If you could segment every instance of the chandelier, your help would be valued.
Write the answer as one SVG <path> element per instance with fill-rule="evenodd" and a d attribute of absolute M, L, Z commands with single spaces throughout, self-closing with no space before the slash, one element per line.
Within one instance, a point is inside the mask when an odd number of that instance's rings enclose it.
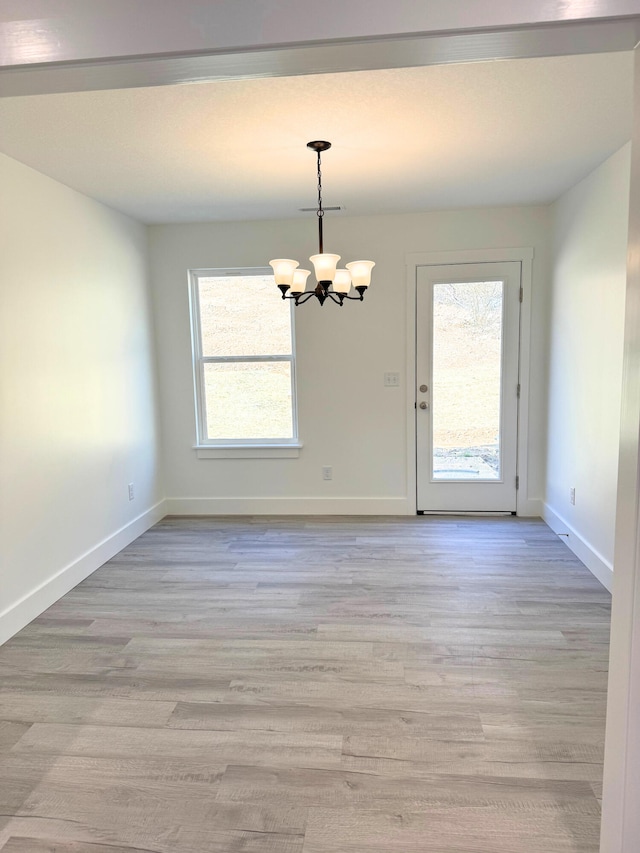
<path fill-rule="evenodd" d="M 309 258 L 314 267 L 317 284 L 313 290 L 306 290 L 307 281 L 311 270 L 299 269 L 299 262 L 291 259 L 275 259 L 269 262 L 274 272 L 275 282 L 282 293 L 282 299 L 293 299 L 296 306 L 302 304 L 315 296 L 322 306 L 328 298 L 342 307 L 345 299 L 363 301 L 364 294 L 370 283 L 372 267 L 376 264 L 371 261 L 361 260 L 347 263 L 344 269 L 337 269 L 337 264 L 340 259 L 340 255 L 323 253 L 323 223 L 321 153 L 331 148 L 331 143 L 326 141 L 310 141 L 307 146 L 317 153 L 318 203 L 317 211 L 319 240 L 319 252 Z M 358 296 L 349 296 L 352 285 Z"/>

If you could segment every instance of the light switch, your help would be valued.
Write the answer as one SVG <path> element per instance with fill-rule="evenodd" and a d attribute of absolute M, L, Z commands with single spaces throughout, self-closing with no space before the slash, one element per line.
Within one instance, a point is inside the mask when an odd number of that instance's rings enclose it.
<path fill-rule="evenodd" d="M 400 374 L 397 372 L 385 372 L 384 375 L 384 387 L 398 387 L 400 384 Z"/>

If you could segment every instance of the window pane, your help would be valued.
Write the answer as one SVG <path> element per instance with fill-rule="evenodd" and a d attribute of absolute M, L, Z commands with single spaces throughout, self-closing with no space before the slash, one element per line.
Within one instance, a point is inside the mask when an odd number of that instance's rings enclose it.
<path fill-rule="evenodd" d="M 209 363 L 204 365 L 207 433 L 208 439 L 291 439 L 293 434 L 291 391 L 291 362 L 262 362 L 236 363 Z"/>
<path fill-rule="evenodd" d="M 291 354 L 290 302 L 282 299 L 271 275 L 257 275 L 198 278 L 203 356 L 286 355 Z"/>
<path fill-rule="evenodd" d="M 500 479 L 500 433 L 503 282 L 475 282 L 435 284 L 433 293 L 433 479 L 438 480 L 483 480 Z"/>

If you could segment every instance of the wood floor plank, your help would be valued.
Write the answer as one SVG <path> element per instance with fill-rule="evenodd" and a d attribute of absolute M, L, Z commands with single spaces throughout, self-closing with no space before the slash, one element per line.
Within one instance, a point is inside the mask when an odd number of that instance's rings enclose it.
<path fill-rule="evenodd" d="M 598 815 L 549 814 L 496 809 L 472 812 L 462 809 L 431 809 L 426 814 L 407 811 L 383 812 L 358 809 L 310 809 L 303 853 L 469 853 L 511 853 L 522 850 L 532 853 L 597 853 Z"/>
<path fill-rule="evenodd" d="M 125 757 L 131 754 L 175 757 L 185 759 L 203 756 L 214 763 L 223 763 L 234 759 L 256 765 L 281 761 L 292 766 L 338 766 L 341 758 L 342 740 L 341 735 L 328 735 L 313 733 L 280 733 L 256 731 L 210 731 L 98 726 L 81 726 L 34 723 L 13 747 L 13 752 L 46 753 L 95 757 Z"/>
<path fill-rule="evenodd" d="M 12 836 L 2 848 L 2 853 L 154 853 L 150 848 L 145 848 L 107 844 L 95 844 L 91 842 L 60 842 L 59 840 L 31 838 L 26 837 Z"/>
<path fill-rule="evenodd" d="M 186 701 L 224 701 L 229 695 L 229 676 L 218 679 L 180 674 L 169 680 L 163 673 L 138 674 L 135 669 L 104 669 L 100 667 L 95 673 L 65 672 L 46 673 L 13 671 L 9 674 L 3 674 L 0 680 L 4 689 L 11 691 L 23 691 L 30 693 L 101 698 L 128 699 L 165 702 Z"/>
<path fill-rule="evenodd" d="M 357 735 L 344 738 L 343 754 L 351 758 L 365 759 L 374 758 L 425 764 L 431 773 L 454 774 L 471 774 L 478 777 L 502 777 L 550 779 L 593 782 L 600 778 L 604 751 L 596 746 L 585 744 L 548 744 L 536 742 L 509 740 L 471 743 L 463 742 L 435 741 L 429 738 L 398 736 L 364 736 Z"/>
<path fill-rule="evenodd" d="M 11 721 L 53 723 L 136 726 L 143 727 L 160 727 L 167 724 L 176 707 L 176 702 L 147 702 L 134 700 L 98 699 L 76 696 L 68 696 L 45 693 L 40 694 L 6 690 L 0 690 L 0 719 Z"/>
<path fill-rule="evenodd" d="M 402 518 L 201 518 L 165 518 L 67 595 L 0 649 L 0 852 L 7 853 L 431 853 L 596 853 L 598 845 L 611 597 L 542 522 L 524 519 Z"/>
<path fill-rule="evenodd" d="M 307 807 L 357 805 L 384 810 L 406 807 L 427 812 L 433 805 L 474 809 L 510 807 L 515 810 L 534 810 L 599 814 L 599 809 L 588 782 L 576 781 L 495 777 L 488 775 L 459 775 L 433 772 L 428 765 L 399 761 L 385 772 L 372 764 L 370 771 L 349 769 L 346 762 L 343 769 L 327 769 L 230 765 L 221 778 L 218 793 L 219 799 L 235 802 L 249 802 L 262 805 L 288 802 Z"/>
<path fill-rule="evenodd" d="M 171 728 L 218 730 L 255 730 L 297 732 L 314 732 L 328 734 L 355 735 L 367 732 L 391 736 L 412 734 L 435 739 L 451 741 L 484 740 L 485 736 L 478 713 L 449 713 L 440 715 L 362 707 L 343 708 L 302 705 L 252 705 L 221 703 L 178 703 L 167 724 Z"/>
<path fill-rule="evenodd" d="M 91 853 L 165 853 L 229 853 L 237 851 L 244 853 L 301 853 L 305 836 L 246 830 L 227 830 L 215 828 L 215 824 L 207 831 L 185 826 L 181 826 L 163 835 L 159 834 L 148 847 L 143 841 L 121 842 L 116 837 L 122 834 L 136 834 L 115 827 L 107 833 L 108 839 L 95 841 L 92 831 L 86 827 L 79 826 L 72 832 L 68 829 L 68 825 L 61 821 L 24 820 L 16 819 L 13 835 L 7 837 L 5 844 L 0 849 L 4 853 L 8 850 L 20 853 Z M 156 836 L 154 829 L 141 826 L 137 834 L 145 836 Z M 29 848 L 28 843 L 42 846 Z M 22 836 L 16 833 L 31 833 Z"/>

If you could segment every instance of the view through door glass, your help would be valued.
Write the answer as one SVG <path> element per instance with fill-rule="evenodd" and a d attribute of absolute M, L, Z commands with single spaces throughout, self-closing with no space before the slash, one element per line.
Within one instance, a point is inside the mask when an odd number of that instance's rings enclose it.
<path fill-rule="evenodd" d="M 433 290 L 433 382 L 432 397 L 433 417 L 432 452 L 433 478 L 437 480 L 499 480 L 501 476 L 500 432 L 503 293 L 503 281 L 461 283 L 435 283 Z"/>

